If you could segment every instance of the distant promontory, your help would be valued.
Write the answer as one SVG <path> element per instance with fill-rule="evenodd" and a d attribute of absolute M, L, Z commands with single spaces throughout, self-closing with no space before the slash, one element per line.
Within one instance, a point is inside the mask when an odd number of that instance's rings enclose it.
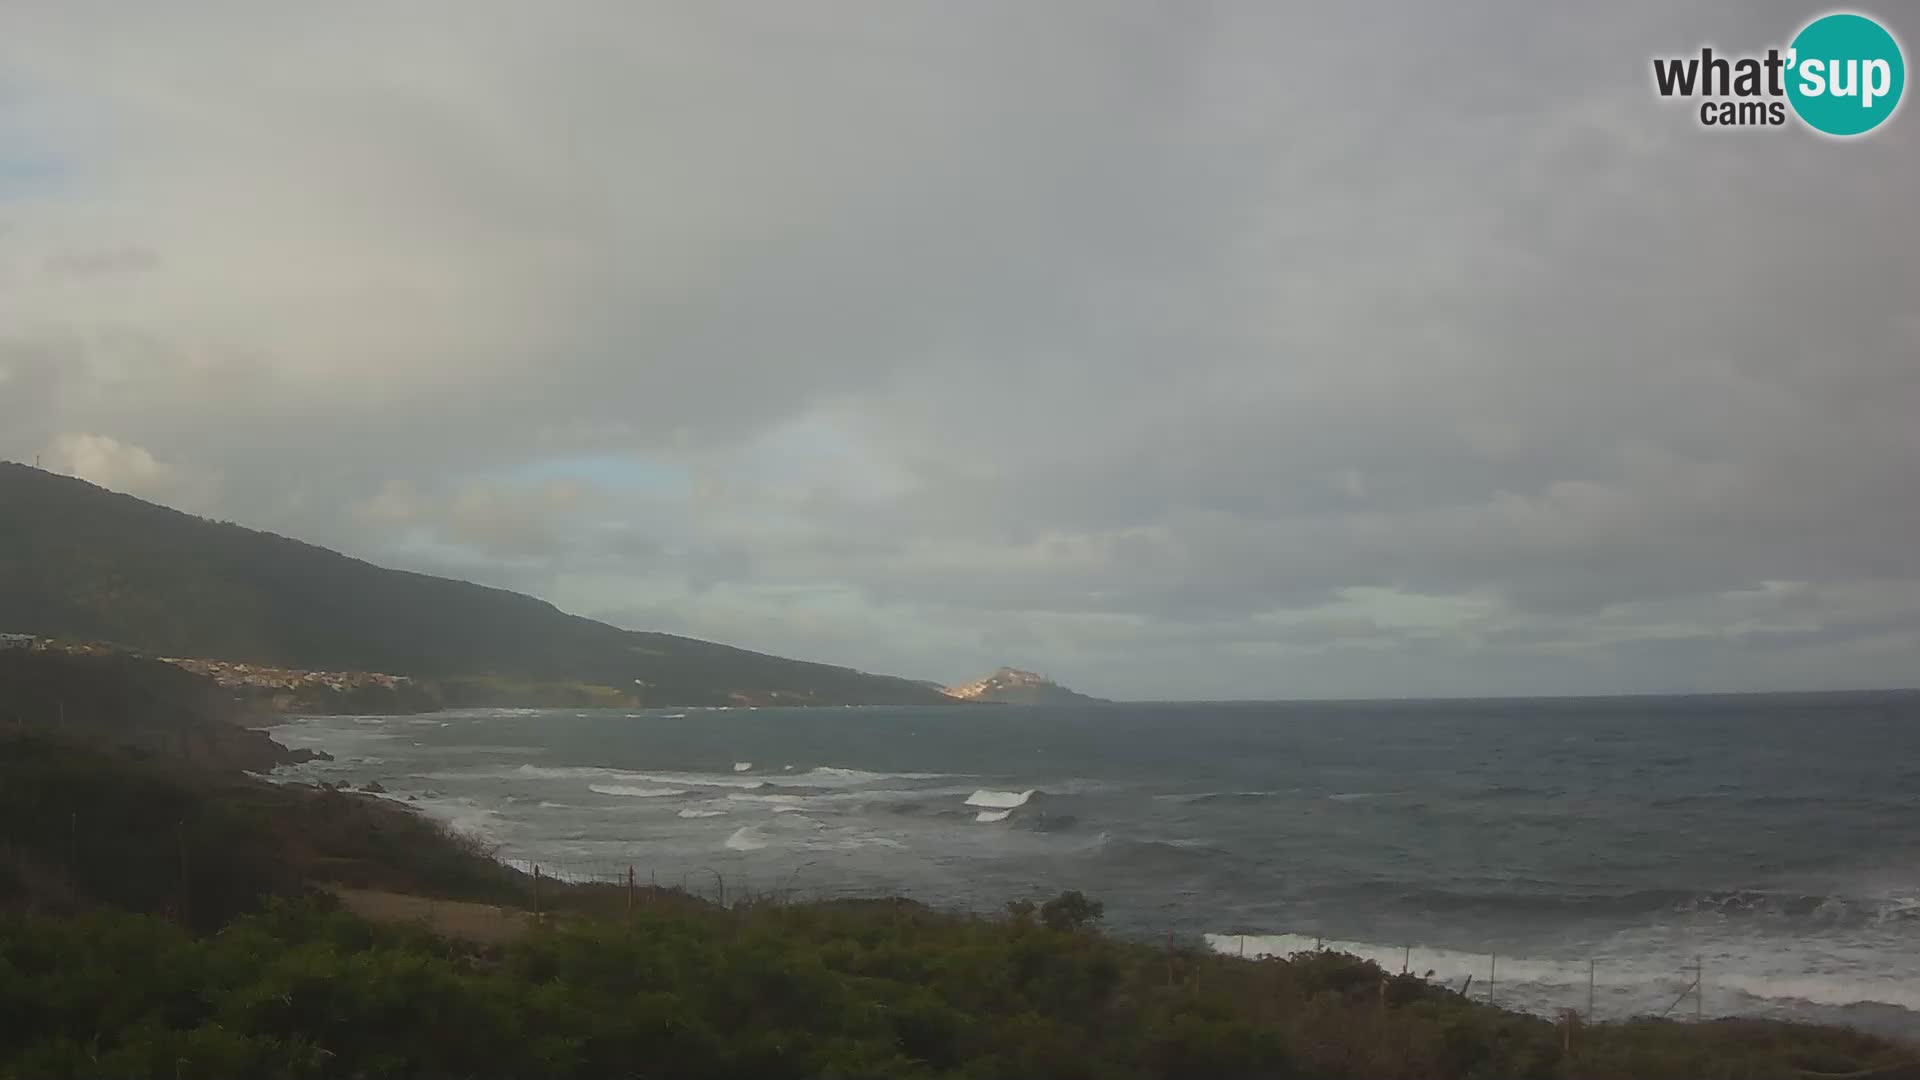
<path fill-rule="evenodd" d="M 953 698 L 971 702 L 1034 705 L 1111 704 L 1106 700 L 1078 693 L 1064 687 L 1042 675 L 1009 667 L 1001 667 L 990 675 L 969 683 L 943 688 L 943 692 Z"/>

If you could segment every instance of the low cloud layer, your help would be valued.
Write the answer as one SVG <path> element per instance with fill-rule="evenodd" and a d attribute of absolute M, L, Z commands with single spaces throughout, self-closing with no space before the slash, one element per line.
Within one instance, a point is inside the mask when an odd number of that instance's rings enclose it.
<path fill-rule="evenodd" d="M 28 2 L 0 11 L 0 455 L 385 562 L 531 591 L 582 614 L 866 668 L 956 681 L 1003 662 L 1038 668 L 1091 693 L 1154 697 L 1345 696 L 1807 688 L 1910 684 L 1920 639 L 1920 221 L 1911 210 L 1920 141 L 1910 107 L 1871 138 L 1835 143 L 1799 130 L 1710 132 L 1650 89 L 1651 56 L 1780 44 L 1815 11 L 1784 5 L 1591 5 L 1583 11 L 1287 10 L 1267 4 L 575 5 L 567 17 L 519 4 L 134 9 Z M 1920 22 L 1889 12 L 1904 41 L 1920 41 Z"/>

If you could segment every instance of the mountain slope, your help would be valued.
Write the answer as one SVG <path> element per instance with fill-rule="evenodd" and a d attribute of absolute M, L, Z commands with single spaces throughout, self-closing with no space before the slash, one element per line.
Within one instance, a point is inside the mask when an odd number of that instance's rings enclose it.
<path fill-rule="evenodd" d="M 0 631 L 104 641 L 163 655 L 204 657 L 309 669 L 382 671 L 428 678 L 471 676 L 597 684 L 635 690 L 647 704 L 812 703 L 936 703 L 952 700 L 913 681 L 761 654 L 674 635 L 628 631 L 561 611 L 536 598 L 459 581 L 385 568 L 291 539 L 202 519 L 25 466 L 0 462 Z"/>
<path fill-rule="evenodd" d="M 950 697 L 965 701 L 1007 704 L 1047 705 L 1088 704 L 1106 704 L 1110 702 L 1072 691 L 1039 674 L 1003 666 L 990 675 L 970 683 L 946 688 L 943 692 Z"/>

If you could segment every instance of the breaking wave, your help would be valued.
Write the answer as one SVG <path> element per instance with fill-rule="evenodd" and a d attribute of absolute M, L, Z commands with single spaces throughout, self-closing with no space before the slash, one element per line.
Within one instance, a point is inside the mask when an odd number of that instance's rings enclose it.
<path fill-rule="evenodd" d="M 723 844 L 726 849 L 736 851 L 752 851 L 764 849 L 769 844 L 765 834 L 753 826 L 744 826 L 731 833 Z"/>
<path fill-rule="evenodd" d="M 965 800 L 965 805 L 998 809 L 1011 809 L 1023 806 L 1037 793 L 1037 789 L 1030 789 L 1020 792 L 1000 791 L 985 789 L 978 789 Z"/>
<path fill-rule="evenodd" d="M 718 774 L 668 772 L 664 773 L 633 772 L 594 766 L 572 767 L 549 767 L 524 764 L 506 774 L 510 777 L 555 780 L 582 779 L 616 783 L 643 784 L 689 787 L 718 787 L 740 789 L 755 789 L 765 786 L 765 781 Z"/>
<path fill-rule="evenodd" d="M 641 787 L 629 785 L 609 784 L 589 784 L 589 790 L 604 795 L 640 798 L 677 796 L 686 794 L 686 789 L 659 787 Z"/>

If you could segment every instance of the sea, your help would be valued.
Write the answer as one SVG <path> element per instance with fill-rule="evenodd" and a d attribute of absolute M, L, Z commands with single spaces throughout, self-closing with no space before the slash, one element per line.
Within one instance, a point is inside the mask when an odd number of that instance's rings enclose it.
<path fill-rule="evenodd" d="M 1834 1022 L 1909 1037 L 1920 1035 L 1920 692 L 1436 701 L 624 710 L 463 710 L 416 716 L 292 718 L 272 731 L 280 742 L 336 755 L 275 773 L 285 781 L 370 783 L 550 876 L 672 886 L 727 899 L 902 895 L 945 909 L 988 913 L 1073 888 L 1104 904 L 1104 925 L 1117 935 L 1257 957 L 1332 947 L 1528 1012 L 1574 1008 L 1598 1018 L 1760 1016 Z"/>

